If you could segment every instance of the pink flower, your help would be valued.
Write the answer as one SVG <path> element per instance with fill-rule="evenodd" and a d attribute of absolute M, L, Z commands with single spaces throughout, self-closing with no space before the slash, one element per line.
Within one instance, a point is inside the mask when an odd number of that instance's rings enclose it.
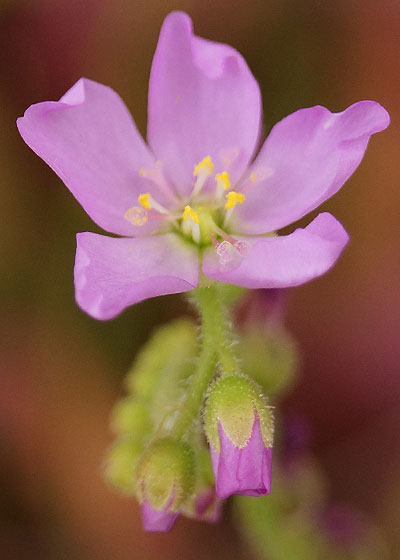
<path fill-rule="evenodd" d="M 250 439 L 245 446 L 239 447 L 227 436 L 221 423 L 218 424 L 220 449 L 219 453 L 210 445 L 211 456 L 216 483 L 216 493 L 221 498 L 226 498 L 233 494 L 238 494 L 256 497 L 270 493 L 271 487 L 272 447 L 265 446 L 260 427 L 260 421 L 256 415 Z"/>
<path fill-rule="evenodd" d="M 274 232 L 304 216 L 338 191 L 360 163 L 370 136 L 388 126 L 389 114 L 378 104 L 369 100 L 356 103 L 343 112 L 334 114 L 320 106 L 300 110 L 285 118 L 274 127 L 254 161 L 253 156 L 259 139 L 261 108 L 259 87 L 242 57 L 231 47 L 194 36 L 189 16 L 175 11 L 164 22 L 152 66 L 149 90 L 148 125 L 148 145 L 142 140 L 123 102 L 112 89 L 82 78 L 57 102 L 45 102 L 31 106 L 17 123 L 24 141 L 58 174 L 94 221 L 105 230 L 123 237 L 109 237 L 86 232 L 78 234 L 75 270 L 76 300 L 83 310 L 98 319 L 110 319 L 132 304 L 154 296 L 189 291 L 197 286 L 200 272 L 214 280 L 251 288 L 275 288 L 299 285 L 323 274 L 334 264 L 348 240 L 348 235 L 338 221 L 328 213 L 321 213 L 306 227 L 285 236 L 276 236 Z"/>

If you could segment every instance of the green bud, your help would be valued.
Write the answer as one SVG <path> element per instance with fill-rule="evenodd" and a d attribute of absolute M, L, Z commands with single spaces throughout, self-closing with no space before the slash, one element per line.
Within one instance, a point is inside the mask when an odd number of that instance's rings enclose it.
<path fill-rule="evenodd" d="M 250 379 L 242 375 L 231 375 L 218 378 L 209 391 L 204 411 L 204 425 L 207 438 L 218 454 L 220 450 L 218 424 L 221 423 L 225 433 L 236 447 L 244 448 L 251 437 L 256 413 L 259 419 L 262 437 L 265 447 L 272 447 L 273 441 L 273 418 L 271 409 L 268 405 L 260 387 Z"/>
<path fill-rule="evenodd" d="M 152 429 L 152 424 L 148 410 L 144 403 L 135 397 L 128 397 L 118 402 L 112 411 L 111 420 L 111 428 L 113 432 L 119 435 L 130 435 L 140 439 L 150 433 Z"/>
<path fill-rule="evenodd" d="M 190 375 L 190 370 L 187 366 L 189 360 L 195 356 L 197 335 L 195 325 L 190 321 L 181 319 L 159 328 L 140 352 L 126 378 L 126 384 L 128 391 L 144 398 L 152 398 L 154 393 L 158 388 L 159 382 L 166 377 L 170 378 L 171 374 L 180 378 Z"/>
<path fill-rule="evenodd" d="M 161 438 L 152 442 L 139 459 L 135 472 L 136 495 L 140 503 L 149 502 L 152 508 L 156 510 L 161 510 L 167 507 L 169 512 L 177 512 L 194 491 L 195 477 L 195 463 L 193 449 L 184 442 L 166 438 Z"/>
<path fill-rule="evenodd" d="M 288 332 L 282 328 L 278 330 L 266 333 L 262 330 L 257 328 L 252 328 L 245 331 L 242 335 L 242 343 L 239 348 L 241 363 L 244 370 L 263 387 L 264 391 L 271 395 L 276 395 L 285 391 L 293 382 L 298 363 L 298 352 L 295 342 Z"/>
<path fill-rule="evenodd" d="M 134 495 L 135 491 L 133 479 L 135 465 L 139 457 L 143 450 L 143 444 L 139 441 L 135 439 L 127 437 L 116 441 L 109 450 L 106 460 L 104 474 L 106 481 L 126 495 Z"/>

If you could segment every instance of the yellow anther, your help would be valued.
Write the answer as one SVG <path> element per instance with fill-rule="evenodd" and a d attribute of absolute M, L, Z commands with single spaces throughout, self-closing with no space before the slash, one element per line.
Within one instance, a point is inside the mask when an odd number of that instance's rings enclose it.
<path fill-rule="evenodd" d="M 198 215 L 191 207 L 192 206 L 187 205 L 184 209 L 183 216 L 183 220 L 186 221 L 190 219 L 195 223 L 198 224 L 200 223 L 200 219 Z"/>
<path fill-rule="evenodd" d="M 257 181 L 257 177 L 255 173 L 253 171 L 250 175 L 250 181 L 253 182 L 253 183 Z"/>
<path fill-rule="evenodd" d="M 229 172 L 225 171 L 224 172 L 216 174 L 215 177 L 218 186 L 222 186 L 224 190 L 228 190 L 231 188 L 231 184 L 229 176 Z"/>
<path fill-rule="evenodd" d="M 198 176 L 201 173 L 205 175 L 205 176 L 209 176 L 213 173 L 214 167 L 210 156 L 206 156 L 205 158 L 196 165 L 195 165 L 193 173 L 194 176 Z"/>
<path fill-rule="evenodd" d="M 138 196 L 138 201 L 141 206 L 146 209 L 149 210 L 152 208 L 151 203 L 151 198 L 150 193 L 143 193 Z"/>
<path fill-rule="evenodd" d="M 124 219 L 125 219 L 135 226 L 141 226 L 145 224 L 148 220 L 147 211 L 141 207 L 135 206 L 128 209 L 124 215 Z"/>
<path fill-rule="evenodd" d="M 233 208 L 238 204 L 242 204 L 245 200 L 245 196 L 243 193 L 239 193 L 235 191 L 229 191 L 225 196 L 227 200 L 225 204 L 225 209 L 229 210 Z"/>

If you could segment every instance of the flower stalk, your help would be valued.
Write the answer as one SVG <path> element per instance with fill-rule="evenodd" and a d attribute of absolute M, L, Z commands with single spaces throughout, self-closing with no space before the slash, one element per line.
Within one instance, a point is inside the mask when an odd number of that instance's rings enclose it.
<path fill-rule="evenodd" d="M 181 438 L 189 431 L 194 421 L 198 418 L 203 402 L 205 394 L 214 376 L 218 362 L 224 371 L 236 371 L 237 363 L 232 348 L 232 340 L 229 339 L 227 325 L 227 316 L 218 292 L 218 286 L 212 284 L 211 286 L 198 288 L 192 292 L 191 299 L 201 318 L 202 344 L 195 371 L 193 375 L 192 381 L 185 398 L 179 409 L 172 431 L 174 437 Z"/>

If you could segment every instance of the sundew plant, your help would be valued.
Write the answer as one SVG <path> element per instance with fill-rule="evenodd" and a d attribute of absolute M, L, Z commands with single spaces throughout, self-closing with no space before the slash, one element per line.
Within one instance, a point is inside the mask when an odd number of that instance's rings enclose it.
<path fill-rule="evenodd" d="M 362 161 L 371 135 L 385 129 L 389 123 L 388 113 L 375 101 L 361 101 L 336 114 L 321 106 L 300 109 L 275 125 L 266 139 L 260 138 L 262 119 L 260 87 L 243 58 L 234 48 L 195 36 L 188 15 L 175 11 L 165 18 L 152 64 L 149 87 L 147 141 L 143 140 L 120 96 L 107 86 L 82 78 L 59 100 L 33 104 L 18 121 L 18 129 L 26 144 L 54 170 L 97 225 L 114 236 L 78 232 L 74 274 L 76 302 L 82 310 L 97 320 L 111 320 L 128 307 L 145 299 L 168 294 L 185 293 L 199 317 L 198 324 L 186 318 L 159 328 L 138 355 L 126 379 L 127 397 L 117 404 L 110 421 L 117 438 L 106 459 L 105 478 L 126 496 L 134 496 L 141 505 L 144 530 L 169 531 L 180 515 L 213 522 L 220 518 L 223 500 L 236 494 L 235 518 L 245 538 L 250 536 L 261 554 L 269 558 L 340 558 L 341 552 L 330 542 L 328 529 L 310 517 L 314 498 L 300 499 L 300 488 L 316 475 L 314 467 L 286 470 L 290 439 L 272 410 L 277 398 L 288 389 L 296 364 L 296 346 L 283 325 L 280 289 L 297 286 L 323 275 L 334 265 L 350 239 L 343 226 L 328 212 L 319 213 L 308 225 L 283 236 L 280 231 L 315 209 L 340 189 Z M 271 474 L 275 426 L 282 435 Z M 359 542 L 347 558 L 358 558 L 365 541 Z M 301 524 L 291 527 L 294 509 Z M 247 315 L 241 322 L 239 308 Z"/>

